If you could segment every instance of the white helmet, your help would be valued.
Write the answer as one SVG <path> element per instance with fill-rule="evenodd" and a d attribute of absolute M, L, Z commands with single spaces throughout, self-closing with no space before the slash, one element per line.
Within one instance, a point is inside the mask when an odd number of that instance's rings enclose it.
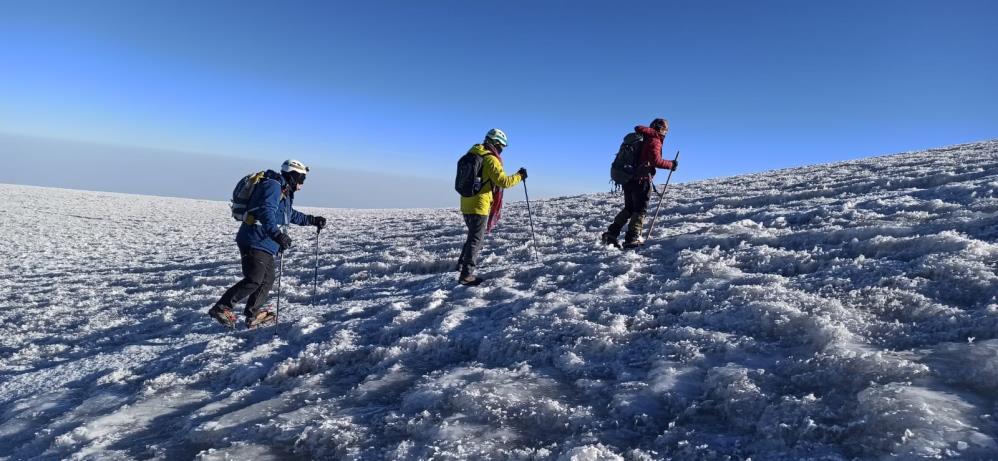
<path fill-rule="evenodd" d="M 487 133 L 486 138 L 491 140 L 503 147 L 506 147 L 508 144 L 508 140 L 506 134 L 502 130 L 497 128 L 493 128 Z"/>
<path fill-rule="evenodd" d="M 295 172 L 304 175 L 308 173 L 309 168 L 301 162 L 297 160 L 292 159 L 288 159 L 282 164 L 281 169 L 282 172 Z"/>

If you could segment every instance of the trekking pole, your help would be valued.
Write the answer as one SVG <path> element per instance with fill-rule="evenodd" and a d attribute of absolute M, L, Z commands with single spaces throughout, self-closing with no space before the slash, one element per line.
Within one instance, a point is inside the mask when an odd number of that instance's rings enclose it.
<path fill-rule="evenodd" d="M 283 261 L 285 252 L 279 249 L 278 254 L 279 258 L 278 265 L 278 272 L 277 283 L 278 287 L 277 294 L 277 299 L 275 311 L 274 326 L 274 335 L 277 336 L 278 332 L 281 295 L 283 270 Z M 279 227 L 283 232 L 287 232 L 287 225 Z M 285 222 L 287 222 L 287 217 L 285 214 Z"/>
<path fill-rule="evenodd" d="M 660 199 L 657 206 L 656 211 L 650 224 L 648 232 L 646 238 L 646 240 L 651 237 L 653 228 L 661 207 L 664 197 L 667 188 L 671 179 L 674 170 L 670 170 L 667 180 L 663 187 L 661 194 L 656 193 Z M 678 149 L 675 157 L 673 161 L 677 161 L 679 156 L 679 151 Z"/>
<path fill-rule="evenodd" d="M 663 187 L 661 194 L 652 180 L 651 184 L 654 191 L 656 195 L 657 196 L 661 199 L 664 195 L 665 189 L 665 187 Z"/>
<path fill-rule="evenodd" d="M 533 245 L 532 247 L 535 261 L 537 259 L 536 240 L 530 207 L 529 197 L 526 184 L 526 180 L 524 177 L 523 182 L 525 195 L 528 212 L 528 216 L 530 224 Z"/>
<path fill-rule="evenodd" d="M 277 334 L 277 328 L 279 324 L 279 316 L 281 296 L 281 284 L 283 272 L 283 267 L 284 251 L 280 252 L 279 251 L 278 273 L 277 282 L 278 286 L 277 295 L 277 299 L 275 313 L 275 337 Z"/>
<path fill-rule="evenodd" d="M 315 247 L 315 267 L 313 289 L 312 306 L 314 309 L 316 300 L 317 292 L 317 279 L 319 263 L 318 261 L 319 243 L 319 234 L 321 229 L 317 228 L 316 232 Z"/>

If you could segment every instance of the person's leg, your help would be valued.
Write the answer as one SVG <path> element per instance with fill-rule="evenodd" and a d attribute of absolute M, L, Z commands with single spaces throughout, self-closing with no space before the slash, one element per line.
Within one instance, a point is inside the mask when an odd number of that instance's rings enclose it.
<path fill-rule="evenodd" d="M 275 280 L 275 257 L 268 252 L 257 250 L 252 250 L 253 255 L 252 259 L 255 273 L 259 274 L 260 282 L 256 290 L 248 296 L 246 307 L 243 314 L 248 317 L 253 317 L 257 314 L 267 298 Z"/>
<path fill-rule="evenodd" d="M 637 243 L 641 241 L 641 237 L 643 225 L 650 199 L 651 189 L 651 181 L 634 184 L 636 185 L 632 189 L 632 195 L 631 199 L 634 209 L 625 238 L 625 243 Z"/>
<path fill-rule="evenodd" d="M 238 282 L 227 290 L 216 304 L 222 308 L 231 309 L 234 305 L 253 293 L 257 291 L 264 278 L 263 274 L 256 265 L 254 260 L 253 251 L 259 250 L 253 250 L 247 247 L 240 247 L 241 263 L 243 278 Z"/>
<path fill-rule="evenodd" d="M 611 243 L 608 241 L 616 241 L 620 234 L 620 233 L 632 215 L 632 213 L 624 207 L 616 216 L 604 235 L 607 242 L 603 243 Z"/>
<path fill-rule="evenodd" d="M 463 215 L 467 230 L 466 240 L 463 246 L 458 262 L 458 269 L 463 273 L 465 265 L 466 265 L 472 244 L 473 233 L 472 232 L 471 225 L 468 220 L 468 215 Z"/>
<path fill-rule="evenodd" d="M 488 216 L 469 214 L 465 214 L 464 217 L 468 230 L 468 236 L 462 253 L 461 270 L 461 278 L 465 278 L 473 274 L 476 266 L 477 256 L 483 245 Z"/>
<path fill-rule="evenodd" d="M 615 217 L 605 234 L 603 234 L 603 242 L 607 244 L 615 243 L 621 232 L 624 227 L 633 214 L 632 189 L 636 186 L 631 181 L 622 186 L 624 198 L 624 207 Z"/>
<path fill-rule="evenodd" d="M 637 243 L 641 241 L 641 235 L 643 227 L 643 223 L 646 216 L 646 212 L 639 212 L 641 213 L 636 213 L 631 217 L 625 237 L 625 245 Z"/>

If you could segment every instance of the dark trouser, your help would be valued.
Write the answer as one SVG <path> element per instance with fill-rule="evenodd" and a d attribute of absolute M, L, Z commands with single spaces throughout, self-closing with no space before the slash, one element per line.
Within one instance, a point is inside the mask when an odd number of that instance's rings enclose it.
<path fill-rule="evenodd" d="M 651 181 L 631 181 L 623 185 L 625 203 L 624 207 L 615 217 L 607 232 L 612 239 L 616 239 L 625 225 L 629 223 L 625 239 L 628 243 L 637 241 L 642 231 L 643 223 L 650 199 L 651 191 Z"/>
<path fill-rule="evenodd" d="M 261 250 L 240 246 L 241 261 L 242 271 L 244 278 L 227 290 L 216 304 L 231 309 L 233 305 L 248 297 L 244 313 L 248 316 L 255 316 L 265 301 L 274 282 L 275 270 L 275 259 L 273 255 Z"/>
<path fill-rule="evenodd" d="M 462 276 L 473 274 L 476 264 L 477 256 L 483 245 L 486 228 L 488 220 L 488 216 L 472 214 L 463 214 L 468 231 L 467 239 L 463 247 L 461 255 L 458 261 Z"/>

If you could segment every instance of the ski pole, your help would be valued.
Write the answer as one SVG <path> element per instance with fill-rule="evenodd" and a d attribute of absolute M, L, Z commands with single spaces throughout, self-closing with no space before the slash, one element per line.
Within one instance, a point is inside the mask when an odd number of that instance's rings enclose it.
<path fill-rule="evenodd" d="M 317 276 L 319 264 L 318 260 L 319 244 L 319 234 L 321 230 L 320 228 L 316 228 L 315 251 L 315 267 L 313 289 L 312 306 L 314 309 L 316 300 L 317 292 Z"/>
<path fill-rule="evenodd" d="M 283 272 L 283 267 L 284 251 L 280 252 L 279 253 L 278 271 L 277 284 L 278 282 L 277 299 L 275 313 L 275 337 L 277 334 L 277 327 L 279 324 L 279 315 L 281 296 L 281 284 Z"/>
<path fill-rule="evenodd" d="M 278 335 L 280 303 L 281 297 L 281 292 L 282 284 L 284 251 L 279 249 L 278 254 L 279 258 L 278 265 L 278 273 L 277 282 L 278 286 L 277 295 L 277 299 L 275 311 L 274 326 L 274 337 Z M 289 220 L 286 207 L 284 210 L 284 224 L 279 227 L 282 232 L 286 233 L 288 229 L 288 224 Z"/>
<path fill-rule="evenodd" d="M 660 199 L 664 197 L 665 187 L 663 187 L 661 194 L 652 180 L 651 185 L 652 183 L 652 188 L 655 193 Z"/>
<path fill-rule="evenodd" d="M 524 177 L 523 181 L 525 196 L 528 212 L 528 217 L 529 219 L 533 244 L 532 248 L 535 261 L 537 259 L 536 240 L 530 207 L 529 197 L 526 184 L 526 180 Z"/>
<path fill-rule="evenodd" d="M 648 232 L 646 238 L 646 240 L 651 237 L 653 228 L 661 207 L 664 197 L 667 188 L 671 179 L 674 170 L 670 170 L 668 175 L 667 180 L 663 187 L 661 194 L 656 193 L 660 199 L 656 208 L 656 211 L 650 224 Z M 678 149 L 675 157 L 673 161 L 677 161 L 680 153 Z"/>

